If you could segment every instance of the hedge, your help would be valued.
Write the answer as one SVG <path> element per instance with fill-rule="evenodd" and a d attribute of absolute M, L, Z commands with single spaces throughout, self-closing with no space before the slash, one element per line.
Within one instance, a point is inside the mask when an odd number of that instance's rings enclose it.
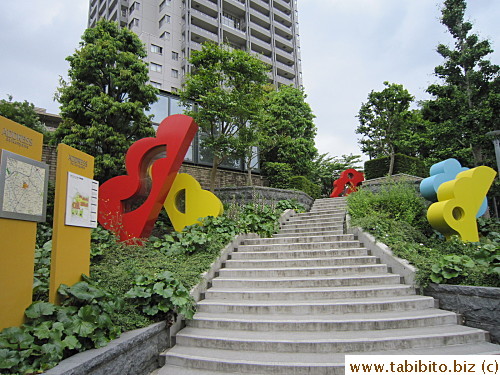
<path fill-rule="evenodd" d="M 401 154 L 396 154 L 395 157 L 394 169 L 393 174 L 403 173 L 415 176 L 424 177 L 428 177 L 428 171 L 421 159 Z M 371 160 L 365 162 L 364 167 L 365 176 L 366 180 L 387 176 L 388 174 L 390 162 L 390 157 L 387 156 Z"/>

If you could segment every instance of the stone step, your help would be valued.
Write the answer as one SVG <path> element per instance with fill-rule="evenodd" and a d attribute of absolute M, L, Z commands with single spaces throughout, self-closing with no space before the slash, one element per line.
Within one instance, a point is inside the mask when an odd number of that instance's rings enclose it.
<path fill-rule="evenodd" d="M 433 309 L 402 311 L 393 311 L 373 313 L 330 315 L 313 316 L 309 315 L 299 315 L 261 314 L 257 315 L 253 314 L 230 314 L 196 313 L 193 320 L 187 322 L 188 326 L 199 328 L 254 331 L 345 331 L 380 330 L 402 328 L 412 328 L 453 324 L 457 323 L 458 316 L 452 312 L 431 308 Z"/>
<path fill-rule="evenodd" d="M 373 298 L 360 298 L 356 300 L 348 299 L 326 300 L 294 301 L 281 300 L 269 301 L 249 300 L 235 301 L 219 300 L 213 299 L 200 301 L 197 305 L 197 311 L 201 313 L 214 313 L 247 314 L 251 313 L 256 314 L 296 314 L 300 315 L 311 314 L 331 314 L 362 313 L 388 311 L 416 310 L 434 308 L 435 304 L 434 299 L 430 297 L 416 296 L 410 296 L 389 297 Z"/>
<path fill-rule="evenodd" d="M 238 246 L 237 251 L 262 251 L 295 250 L 301 250 L 324 249 L 332 249 L 347 248 L 360 247 L 360 241 L 354 240 L 346 241 L 333 241 L 327 242 L 305 243 L 295 243 L 279 244 L 257 245 L 242 245 Z"/>
<path fill-rule="evenodd" d="M 345 215 L 345 211 L 336 211 L 334 212 L 327 211 L 323 212 L 312 212 L 300 213 L 293 216 L 288 220 L 290 220 L 294 219 L 295 220 L 300 220 L 313 218 L 316 219 L 336 219 L 343 220 L 343 219 Z"/>
<path fill-rule="evenodd" d="M 248 278 L 251 277 L 260 278 L 301 277 L 353 275 L 368 274 L 377 274 L 388 273 L 386 264 L 368 264 L 366 265 L 355 265 L 320 267 L 293 267 L 267 268 L 224 268 L 219 271 L 219 276 L 227 278 Z"/>
<path fill-rule="evenodd" d="M 333 222 L 343 222 L 345 214 L 316 215 L 313 215 L 313 217 L 310 213 L 309 216 L 293 216 L 286 222 L 291 223 L 299 222 L 304 223 L 317 223 L 321 224 Z"/>
<path fill-rule="evenodd" d="M 205 296 L 206 300 L 252 300 L 267 301 L 272 300 L 301 301 L 316 300 L 314 301 L 354 298 L 375 298 L 414 295 L 415 291 L 413 287 L 399 284 L 398 285 L 380 286 L 347 287 L 341 288 L 337 287 L 323 288 L 308 288 L 307 293 L 305 293 L 303 288 L 282 288 L 278 289 L 248 288 L 244 289 L 238 288 L 211 288 L 206 291 Z"/>
<path fill-rule="evenodd" d="M 305 276 L 293 277 L 267 278 L 237 278 L 217 277 L 212 280 L 213 287 L 245 287 L 249 285 L 256 287 L 270 288 L 287 287 L 303 288 L 314 287 L 354 286 L 365 285 L 379 285 L 394 284 L 400 282 L 401 278 L 399 275 L 386 273 L 384 274 L 354 275 L 303 277 Z"/>
<path fill-rule="evenodd" d="M 333 266 L 356 265 L 376 264 L 379 263 L 378 258 L 374 256 L 354 256 L 350 257 L 328 258 L 308 258 L 286 259 L 256 259 L 244 260 L 238 259 L 236 260 L 232 259 L 225 262 L 225 268 L 229 269 L 240 268 L 283 268 L 290 267 L 294 268 L 301 267 L 328 267 Z"/>
<path fill-rule="evenodd" d="M 306 224 L 298 223 L 291 223 L 285 222 L 282 227 L 282 229 L 280 232 L 284 230 L 287 231 L 292 231 L 305 229 L 308 231 L 316 231 L 320 229 L 332 229 L 330 228 L 337 229 L 343 229 L 343 223 L 334 224 L 332 223 L 327 223 L 323 225 L 304 223 Z"/>
<path fill-rule="evenodd" d="M 248 239 L 243 241 L 243 245 L 267 245 L 278 244 L 301 243 L 309 243 L 326 242 L 349 241 L 354 241 L 355 239 L 353 234 L 328 235 L 314 236 L 308 235 L 294 236 L 296 237 L 274 238 L 268 238 Z"/>
<path fill-rule="evenodd" d="M 432 347 L 448 345 L 474 344 L 485 340 L 486 332 L 478 329 L 456 325 L 435 326 L 418 328 L 351 332 L 347 331 L 331 332 L 302 332 L 298 331 L 282 332 L 262 332 L 202 329 L 187 327 L 178 333 L 176 340 L 177 344 L 194 348 L 206 348 L 271 352 L 306 353 L 347 353 L 355 351 L 366 352 L 381 350 L 389 350 Z"/>
<path fill-rule="evenodd" d="M 272 238 L 291 237 L 295 237 L 300 234 L 313 236 L 332 235 L 337 235 L 344 234 L 343 228 L 331 229 L 325 229 L 322 227 L 315 229 L 313 228 L 299 232 L 295 230 L 281 230 L 280 233 L 274 234 Z"/>
<path fill-rule="evenodd" d="M 370 254 L 367 248 L 350 248 L 348 249 L 316 250 L 300 250 L 278 251 L 265 251 L 267 252 L 259 251 L 253 252 L 249 251 L 237 252 L 233 252 L 229 257 L 230 260 L 241 260 L 260 259 L 264 260 L 267 259 L 271 260 L 278 259 L 292 259 L 315 258 L 321 259 L 324 258 L 333 258 L 359 256 L 366 256 Z"/>
<path fill-rule="evenodd" d="M 342 353 L 290 353 L 251 351 L 238 351 L 204 348 L 190 348 L 179 345 L 163 354 L 170 364 L 150 375 L 216 375 L 250 373 L 254 374 L 305 375 L 344 375 L 345 354 L 362 355 L 367 354 L 362 352 Z M 401 348 L 396 350 L 382 351 L 371 351 L 369 355 L 398 355 L 402 356 L 417 355 L 491 355 L 500 354 L 500 346 L 489 343 L 484 342 L 455 345 L 421 348 Z"/>
<path fill-rule="evenodd" d="M 307 225 L 305 224 L 313 225 L 319 227 L 330 224 L 335 225 L 335 224 L 339 225 L 344 223 L 342 219 L 297 219 L 295 220 L 289 220 L 284 223 L 284 226 L 293 225 Z"/>
<path fill-rule="evenodd" d="M 343 234 L 343 225 L 336 225 L 314 226 L 310 226 L 306 225 L 299 227 L 288 227 L 285 225 L 275 236 L 282 234 L 286 234 L 287 235 L 292 234 L 295 236 L 303 234 L 319 232 L 328 232 L 341 231 L 337 234 Z M 336 234 L 335 232 L 330 234 Z"/>

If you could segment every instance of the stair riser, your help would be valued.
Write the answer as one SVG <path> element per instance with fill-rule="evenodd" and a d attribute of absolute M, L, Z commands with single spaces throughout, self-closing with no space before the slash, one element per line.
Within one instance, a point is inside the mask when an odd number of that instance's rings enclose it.
<path fill-rule="evenodd" d="M 350 234 L 343 234 L 341 235 L 331 235 L 315 236 L 305 235 L 292 237 L 278 238 L 249 239 L 244 241 L 242 245 L 270 245 L 277 244 L 300 243 L 312 243 L 323 242 L 346 241 L 355 241 L 354 235 Z"/>
<path fill-rule="evenodd" d="M 331 276 L 369 274 L 376 274 L 387 273 L 387 265 L 378 264 L 377 265 L 355 266 L 343 266 L 327 268 L 313 268 L 291 269 L 252 269 L 248 270 L 242 269 L 220 269 L 220 277 L 231 278 L 249 278 L 253 277 L 260 278 L 293 277 L 326 276 Z"/>
<path fill-rule="evenodd" d="M 191 327 L 206 329 L 237 330 L 257 332 L 268 332 L 275 331 L 279 332 L 294 331 L 326 332 L 378 330 L 409 328 L 419 328 L 452 324 L 457 324 L 457 315 L 450 314 L 442 317 L 430 317 L 414 319 L 367 321 L 339 322 L 275 322 L 245 322 L 197 319 L 195 314 L 194 320 L 188 321 L 187 325 Z"/>
<path fill-rule="evenodd" d="M 239 373 L 262 374 L 295 375 L 344 375 L 344 369 L 343 364 L 338 364 L 334 366 L 323 365 L 305 365 L 300 367 L 296 366 L 289 366 L 285 364 L 262 364 L 240 363 L 230 363 L 219 360 L 205 360 L 189 358 L 185 358 L 180 356 L 166 354 L 166 360 L 167 364 L 176 365 L 182 367 L 201 369 L 209 371 L 219 371 L 222 373 Z"/>
<path fill-rule="evenodd" d="M 377 257 L 367 257 L 352 257 L 308 259 L 286 260 L 282 259 L 278 260 L 269 260 L 265 261 L 261 260 L 248 260 L 244 261 L 240 260 L 228 260 L 225 264 L 225 268 L 229 269 L 242 268 L 270 268 L 301 267 L 323 267 L 332 266 L 355 265 L 377 264 Z"/>
<path fill-rule="evenodd" d="M 330 300 L 348 298 L 366 298 L 377 297 L 406 296 L 414 294 L 414 290 L 411 288 L 395 288 L 395 289 L 347 291 L 334 291 L 312 292 L 305 293 L 303 292 L 288 292 L 284 291 L 268 292 L 220 292 L 208 290 L 206 293 L 206 299 L 222 299 L 238 301 L 239 300 L 258 300 L 273 301 L 277 300 L 298 301 L 321 300 L 326 299 Z"/>
<path fill-rule="evenodd" d="M 307 224 L 293 223 L 284 223 L 281 232 L 288 232 L 292 231 L 301 232 L 314 231 L 331 229 L 336 230 L 343 229 L 343 224 L 326 223 L 322 225 L 320 224 Z"/>
<path fill-rule="evenodd" d="M 343 225 L 339 225 L 335 226 L 314 226 L 298 228 L 289 228 L 285 225 L 278 234 L 274 236 L 282 234 L 285 235 L 294 234 L 295 236 L 299 236 L 302 234 L 306 235 L 310 233 L 315 233 L 319 232 L 326 233 L 327 235 L 331 234 L 335 234 L 334 232 L 342 231 L 342 232 L 338 234 L 343 234 L 343 230 Z"/>
<path fill-rule="evenodd" d="M 312 232 L 308 231 L 299 233 L 300 232 L 295 231 L 285 232 L 283 231 L 277 234 L 273 234 L 273 238 L 291 237 L 295 237 L 298 235 L 302 234 L 310 236 L 334 235 L 339 235 L 343 234 L 343 230 L 341 229 L 338 229 L 334 230 L 316 231 Z"/>
<path fill-rule="evenodd" d="M 288 219 L 287 223 L 317 223 L 321 224 L 330 223 L 340 223 L 344 221 L 345 213 L 339 213 L 338 214 L 324 215 L 319 215 L 315 214 L 308 216 L 294 216 Z"/>
<path fill-rule="evenodd" d="M 353 341 L 345 340 L 338 342 L 321 341 L 301 342 L 244 341 L 225 339 L 210 338 L 191 336 L 184 336 L 182 333 L 177 336 L 177 343 L 186 346 L 212 348 L 235 350 L 244 350 L 272 352 L 326 353 L 331 352 L 339 353 L 360 352 L 366 352 L 384 350 L 396 350 L 447 345 L 454 345 L 476 343 L 485 339 L 485 334 L 481 332 L 479 333 L 449 335 L 442 337 L 432 337 L 404 338 L 370 341 Z"/>
<path fill-rule="evenodd" d="M 281 287 L 286 288 L 328 287 L 343 286 L 381 285 L 386 285 L 400 282 L 400 276 L 396 275 L 382 275 L 379 277 L 370 277 L 362 278 L 352 277 L 338 278 L 314 279 L 278 280 L 280 279 L 270 280 L 253 280 L 251 281 L 230 279 L 226 280 L 222 278 L 217 278 L 213 279 L 212 284 L 215 287 L 225 287 L 242 288 L 246 287 L 250 284 L 255 288 L 277 288 Z"/>
<path fill-rule="evenodd" d="M 329 220 L 338 220 L 342 221 L 343 220 L 345 216 L 345 212 L 343 210 L 342 212 L 332 213 L 328 212 L 322 213 L 308 213 L 300 214 L 293 216 L 288 219 L 289 222 L 293 221 L 302 220 L 316 219 Z"/>
<path fill-rule="evenodd" d="M 329 304 L 317 305 L 273 305 L 269 306 L 263 305 L 240 305 L 218 304 L 211 304 L 203 302 L 198 304 L 197 311 L 204 313 L 208 313 L 251 314 L 298 314 L 302 315 L 311 314 L 330 314 L 363 313 L 389 311 L 416 310 L 434 307 L 434 301 L 424 300 L 411 300 L 413 301 L 381 302 L 376 303 L 342 304 L 336 304 L 333 302 Z"/>
<path fill-rule="evenodd" d="M 230 257 L 231 260 L 267 259 L 287 259 L 310 258 L 324 258 L 358 256 L 366 256 L 370 252 L 365 248 L 361 248 L 357 249 L 333 250 L 312 250 L 302 251 L 298 250 L 294 251 L 266 252 L 233 252 Z"/>
<path fill-rule="evenodd" d="M 359 241 L 340 241 L 336 242 L 326 242 L 310 243 L 288 244 L 262 245 L 242 245 L 238 247 L 237 251 L 262 251 L 295 250 L 308 250 L 329 249 L 350 248 L 357 247 L 361 247 Z"/>

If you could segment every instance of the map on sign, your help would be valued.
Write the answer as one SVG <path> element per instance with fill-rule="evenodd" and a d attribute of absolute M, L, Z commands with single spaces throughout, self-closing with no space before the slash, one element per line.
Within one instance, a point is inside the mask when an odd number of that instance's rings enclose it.
<path fill-rule="evenodd" d="M 0 166 L 0 217 L 30 221 L 45 221 L 48 180 L 48 165 L 44 163 L 19 155 L 6 150 L 2 150 Z"/>
<path fill-rule="evenodd" d="M 93 228 L 97 227 L 97 214 L 98 192 L 98 182 L 93 180 L 71 172 L 68 172 L 66 205 L 65 225 L 87 227 Z"/>

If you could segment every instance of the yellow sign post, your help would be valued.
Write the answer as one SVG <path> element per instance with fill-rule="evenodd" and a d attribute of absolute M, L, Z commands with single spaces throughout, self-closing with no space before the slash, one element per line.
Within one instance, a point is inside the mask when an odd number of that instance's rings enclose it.
<path fill-rule="evenodd" d="M 72 285 L 80 281 L 82 274 L 89 274 L 90 264 L 90 242 L 91 228 L 66 224 L 66 217 L 68 194 L 68 181 L 70 172 L 84 178 L 92 179 L 94 172 L 94 157 L 64 144 L 58 144 L 54 215 L 52 249 L 49 296 L 49 302 L 58 303 L 57 290 L 61 284 Z"/>
<path fill-rule="evenodd" d="M 24 310 L 31 304 L 34 274 L 34 252 L 36 240 L 36 222 L 10 219 L 0 218 L 0 330 L 7 327 L 22 325 L 24 318 Z M 31 129 L 0 116 L 0 149 L 5 150 L 39 161 L 42 155 L 43 135 Z"/>

